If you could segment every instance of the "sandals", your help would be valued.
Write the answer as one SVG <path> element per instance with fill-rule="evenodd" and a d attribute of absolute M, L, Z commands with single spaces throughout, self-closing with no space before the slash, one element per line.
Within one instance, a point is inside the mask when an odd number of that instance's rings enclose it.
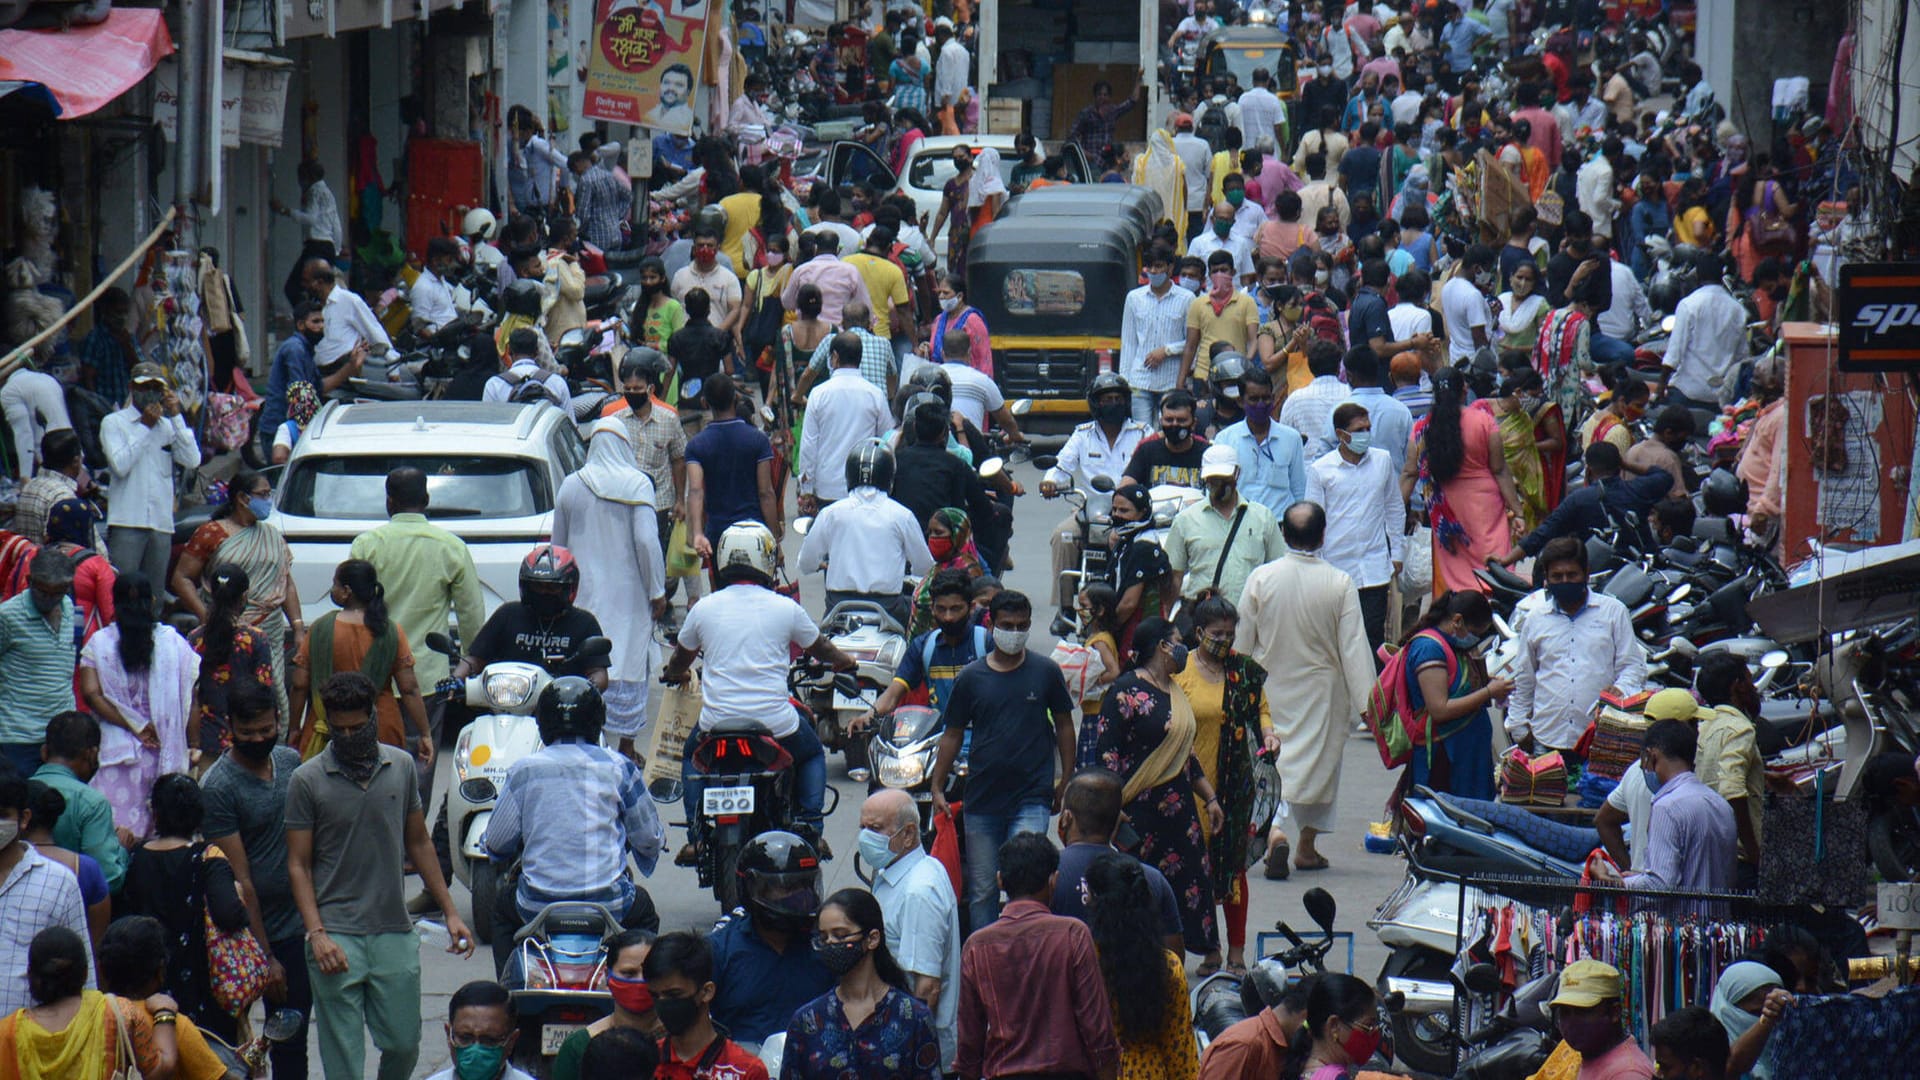
<path fill-rule="evenodd" d="M 1291 870 L 1289 865 L 1290 843 L 1283 839 L 1270 847 L 1264 859 L 1263 877 L 1268 880 L 1284 880 L 1289 877 Z"/>
<path fill-rule="evenodd" d="M 1223 966 L 1220 961 L 1205 961 L 1196 968 L 1195 975 L 1196 979 L 1203 980 L 1221 971 Z"/>
<path fill-rule="evenodd" d="M 1293 865 L 1295 869 L 1303 872 L 1329 869 L 1330 863 L 1322 856 L 1311 862 L 1304 862 L 1296 858 Z"/>

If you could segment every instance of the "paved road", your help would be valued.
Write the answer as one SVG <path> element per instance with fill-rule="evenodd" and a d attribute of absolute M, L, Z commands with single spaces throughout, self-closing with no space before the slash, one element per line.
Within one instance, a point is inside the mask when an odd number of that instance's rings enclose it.
<path fill-rule="evenodd" d="M 1311 927 L 1299 897 L 1315 885 L 1329 890 L 1339 905 L 1336 929 L 1355 934 L 1355 972 L 1371 981 L 1387 956 L 1364 922 L 1402 879 L 1402 863 L 1391 856 L 1365 854 L 1361 844 L 1366 822 L 1379 819 L 1393 778 L 1382 770 L 1370 740 L 1355 737 L 1347 746 L 1339 805 L 1339 829 L 1322 844 L 1331 868 L 1278 882 L 1262 880 L 1256 868 L 1250 879 L 1249 939 L 1283 919 L 1296 929 Z M 485 949 L 469 960 L 444 954 L 445 937 L 423 922 L 423 936 L 433 943 L 423 948 L 422 1055 L 417 1075 L 424 1076 L 447 1067 L 449 1056 L 442 1025 L 449 996 L 466 981 L 491 977 Z M 1045 604 L 1049 564 L 1046 539 L 1065 508 L 1031 493 L 1018 501 L 1014 569 L 1006 576 L 1006 587 L 1022 590 Z M 659 909 L 663 929 L 709 929 L 720 910 L 709 892 L 699 888 L 692 870 L 673 867 L 668 857 L 646 885 Z M 843 764 L 837 754 L 829 758 L 829 781 L 842 791 L 841 806 L 827 823 L 829 841 L 840 857 L 824 865 L 823 895 L 841 887 L 860 884 L 853 869 L 859 803 L 864 786 L 847 781 Z M 802 583 L 803 603 L 818 616 L 824 591 L 816 575 Z M 1044 652 L 1054 643 L 1045 630 L 1053 612 L 1036 612 L 1034 649 Z M 1030 493 L 1037 489 L 1037 473 L 1023 465 L 1017 472 Z M 451 754 L 443 754 L 439 793 L 446 790 Z M 669 827 L 669 852 L 686 839 L 682 829 Z M 1338 950 L 1328 958 L 1333 969 L 1344 967 L 1345 950 Z M 469 897 L 456 885 L 455 896 L 465 912 Z M 682 818 L 676 807 L 665 816 L 671 822 Z M 320 1076 L 316 1055 L 312 1075 Z"/>

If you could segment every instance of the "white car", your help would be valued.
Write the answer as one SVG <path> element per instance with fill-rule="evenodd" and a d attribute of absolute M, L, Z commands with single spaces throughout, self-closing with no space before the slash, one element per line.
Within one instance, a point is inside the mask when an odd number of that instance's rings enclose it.
<path fill-rule="evenodd" d="M 330 403 L 323 407 L 296 445 L 276 489 L 272 522 L 282 530 L 293 553 L 292 570 L 308 623 L 333 607 L 328 597 L 335 566 L 349 558 L 351 543 L 361 534 L 387 522 L 385 479 L 391 469 L 411 465 L 422 469 L 428 477 L 429 520 L 465 540 L 476 565 L 488 614 L 506 600 L 517 599 L 519 564 L 534 546 L 551 539 L 554 503 L 562 480 L 585 463 L 585 449 L 570 417 L 550 404 L 417 401 Z"/>
<path fill-rule="evenodd" d="M 825 168 L 825 180 L 836 187 L 864 179 L 882 193 L 903 192 L 912 197 L 919 211 L 921 226 L 935 249 L 940 270 L 945 270 L 946 245 L 944 236 L 933 242 L 934 217 L 939 211 L 945 184 L 957 174 L 952 162 L 953 147 L 962 145 L 978 151 L 989 146 L 999 152 L 1001 179 L 1008 182 L 1018 162 L 1014 148 L 1015 136 L 1002 134 L 980 134 L 968 136 L 929 136 L 916 144 L 903 176 L 899 176 L 867 145 L 853 141 L 837 142 L 831 147 Z M 1055 144 L 1066 159 L 1068 176 L 1075 183 L 1089 183 L 1099 178 L 1076 143 Z M 1043 157 L 1050 153 L 1045 142 L 1040 147 Z"/>

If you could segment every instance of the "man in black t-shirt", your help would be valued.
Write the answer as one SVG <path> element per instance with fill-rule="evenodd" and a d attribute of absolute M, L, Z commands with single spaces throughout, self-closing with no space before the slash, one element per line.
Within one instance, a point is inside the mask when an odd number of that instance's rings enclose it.
<path fill-rule="evenodd" d="M 1184 390 L 1176 389 L 1166 393 L 1161 402 L 1159 435 L 1146 438 L 1137 447 L 1124 472 L 1122 484 L 1138 483 L 1149 487 L 1168 484 L 1198 488 L 1202 486 L 1199 475 L 1203 455 L 1209 442 L 1195 434 L 1196 401 L 1192 394 Z"/>
<path fill-rule="evenodd" d="M 601 655 L 570 663 L 586 639 L 603 634 L 596 616 L 574 605 L 580 574 L 570 552 L 562 546 L 544 544 L 535 548 L 522 564 L 519 576 L 520 600 L 502 604 L 469 643 L 465 656 L 453 671 L 450 684 L 484 670 L 489 663 L 508 661 L 538 664 L 553 676 L 582 675 L 602 691 L 606 690 L 608 657 Z"/>
<path fill-rule="evenodd" d="M 682 396 L 676 405 L 681 421 L 691 435 L 703 429 L 707 416 L 703 401 L 694 392 L 696 382 L 701 385 L 722 369 L 731 353 L 733 340 L 728 332 L 710 322 L 711 298 L 704 289 L 695 288 L 688 291 L 683 301 L 687 322 L 669 338 L 665 351 L 678 371 Z"/>

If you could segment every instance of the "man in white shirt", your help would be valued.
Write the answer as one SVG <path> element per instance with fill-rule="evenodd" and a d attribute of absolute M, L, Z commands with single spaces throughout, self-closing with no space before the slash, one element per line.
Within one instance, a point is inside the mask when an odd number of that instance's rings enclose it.
<path fill-rule="evenodd" d="M 1234 207 L 1235 215 L 1231 236 L 1246 242 L 1251 247 L 1256 231 L 1268 220 L 1265 211 L 1254 201 L 1246 198 L 1246 177 L 1237 172 L 1230 172 L 1223 178 L 1222 185 L 1223 198 Z"/>
<path fill-rule="evenodd" d="M 1612 688 L 1629 695 L 1640 692 L 1646 677 L 1644 654 L 1633 631 L 1630 613 L 1616 598 L 1589 591 L 1586 549 L 1582 542 L 1569 536 L 1550 540 L 1538 556 L 1552 606 L 1528 617 L 1520 627 L 1512 695 L 1507 704 L 1505 724 L 1511 740 L 1530 752 L 1553 750 L 1570 752 L 1587 728 L 1594 704 L 1602 691 Z"/>
<path fill-rule="evenodd" d="M 1240 95 L 1239 102 L 1242 130 L 1248 145 L 1258 145 L 1258 139 L 1270 136 L 1275 140 L 1275 145 L 1281 145 L 1284 136 L 1280 127 L 1285 121 L 1285 106 L 1271 90 L 1271 73 L 1267 67 L 1258 67 L 1251 74 L 1253 87 Z"/>
<path fill-rule="evenodd" d="M 501 1046 L 517 1033 L 510 992 L 498 982 L 477 979 L 460 987 L 451 997 L 446 1030 L 450 1057 L 457 1063 L 431 1076 L 427 1080 L 463 1080 L 469 1073 L 458 1065 L 460 1046 Z M 497 1067 L 500 1071 L 491 1080 L 532 1080 L 531 1075 L 503 1060 Z"/>
<path fill-rule="evenodd" d="M 1211 147 L 1194 133 L 1194 121 L 1191 115 L 1183 112 L 1175 115 L 1173 145 L 1175 153 L 1182 163 L 1185 176 L 1186 205 L 1187 217 L 1185 232 L 1190 238 L 1200 232 L 1210 190 L 1209 175 L 1213 153 Z"/>
<path fill-rule="evenodd" d="M 1054 529 L 1051 543 L 1053 568 L 1051 602 L 1056 608 L 1065 605 L 1059 590 L 1062 572 L 1077 567 L 1080 551 L 1080 514 L 1105 515 L 1111 504 L 1111 494 L 1093 490 L 1092 478 L 1104 476 L 1117 487 L 1135 450 L 1150 431 L 1129 415 L 1135 399 L 1126 379 L 1111 373 L 1101 373 L 1089 385 L 1087 396 L 1092 419 L 1076 426 L 1059 453 L 1055 465 L 1044 473 L 1039 487 L 1042 496 L 1051 500 L 1064 488 L 1079 488 L 1087 493 L 1086 507 L 1068 514 Z"/>
<path fill-rule="evenodd" d="M 902 590 L 904 575 L 923 576 L 932 568 L 933 560 L 922 527 L 910 510 L 888 496 L 894 477 L 893 455 L 876 442 L 858 443 L 846 459 L 847 496 L 823 507 L 806 534 L 798 556 L 799 573 L 811 573 L 825 568 L 826 611 L 847 600 L 862 600 L 880 604 L 904 629 L 911 624 L 911 603 Z"/>
<path fill-rule="evenodd" d="M 945 356 L 955 358 L 943 360 L 940 368 L 947 374 L 952 390 L 952 410 L 971 422 L 976 429 L 985 430 L 987 417 L 991 415 L 1015 443 L 1025 441 L 1006 401 L 995 381 L 989 376 L 972 367 L 967 360 L 972 340 L 972 330 L 965 326 L 949 326 L 945 339 Z"/>
<path fill-rule="evenodd" d="M 1397 303 L 1388 310 L 1389 323 L 1396 341 L 1406 341 L 1420 334 L 1430 334 L 1432 330 L 1432 313 L 1427 305 L 1430 294 L 1430 279 L 1426 273 L 1414 268 L 1401 275 L 1397 284 Z"/>
<path fill-rule="evenodd" d="M 812 514 L 848 494 L 844 464 L 861 442 L 880 439 L 893 425 L 885 394 L 862 376 L 860 366 L 864 345 L 857 334 L 841 333 L 832 340 L 831 351 L 833 368 L 828 380 L 813 388 L 807 399 L 807 419 L 801 440 L 799 485 L 801 513 Z"/>
<path fill-rule="evenodd" d="M 123 573 L 138 570 L 153 584 L 156 614 L 167 593 L 162 587 L 171 551 L 175 507 L 174 466 L 191 470 L 202 464 L 197 440 L 182 416 L 181 406 L 162 367 L 147 361 L 133 366 L 129 405 L 103 418 L 99 436 L 112 478 L 112 497 L 108 503 L 108 552 L 111 564 Z"/>
<path fill-rule="evenodd" d="M 961 99 L 967 88 L 970 55 L 964 45 L 955 39 L 953 25 L 950 19 L 942 17 L 935 20 L 934 37 L 938 47 L 935 74 L 933 104 L 958 130 L 963 118 L 959 106 Z"/>
<path fill-rule="evenodd" d="M 729 267 L 720 262 L 721 236 L 709 226 L 696 227 L 693 238 L 692 257 L 688 264 L 676 271 L 670 281 L 669 292 L 674 299 L 683 303 L 687 294 L 694 288 L 705 289 L 710 299 L 710 320 L 715 326 L 726 327 L 742 301 L 741 278 Z"/>
<path fill-rule="evenodd" d="M 1207 260 L 1215 251 L 1225 251 L 1232 257 L 1235 279 L 1243 284 L 1251 280 L 1254 270 L 1252 258 L 1252 245 L 1250 241 L 1235 235 L 1236 210 L 1229 202 L 1221 201 L 1215 206 L 1209 222 L 1210 229 L 1190 240 L 1187 253 L 1189 257 Z"/>
<path fill-rule="evenodd" d="M 1604 241 L 1612 237 L 1614 218 L 1620 207 L 1615 185 L 1614 161 L 1625 154 L 1623 146 L 1617 136 L 1608 136 L 1602 145 L 1601 151 L 1582 164 L 1576 175 L 1576 189 L 1579 208 L 1593 219 L 1593 233 Z"/>
<path fill-rule="evenodd" d="M 308 291 L 322 302 L 325 329 L 322 339 L 314 348 L 314 363 L 323 371 L 344 359 L 363 343 L 370 355 L 384 357 L 389 363 L 397 360 L 398 356 L 385 329 L 364 301 L 355 293 L 340 285 L 338 271 L 324 258 L 311 258 L 304 266 L 304 280 Z"/>
<path fill-rule="evenodd" d="M 1604 102 L 1592 96 L 1592 78 L 1583 68 L 1568 79 L 1569 101 L 1552 109 L 1564 144 L 1570 146 L 1578 140 L 1580 130 L 1584 128 L 1591 134 L 1601 134 L 1606 130 L 1607 110 Z"/>
<path fill-rule="evenodd" d="M 1308 368 L 1313 377 L 1308 385 L 1288 395 L 1282 405 L 1280 421 L 1306 437 L 1306 460 L 1313 463 L 1333 449 L 1330 436 L 1332 411 L 1349 395 L 1349 387 L 1338 377 L 1344 354 L 1336 343 L 1316 339 L 1307 349 Z M 1352 351 L 1366 350 L 1371 354 L 1371 347 L 1363 345 Z"/>
<path fill-rule="evenodd" d="M 1366 633 L 1371 647 L 1377 649 L 1384 640 L 1391 582 L 1404 561 L 1404 532 L 1405 506 L 1399 492 L 1398 471 L 1386 449 L 1371 445 L 1371 418 L 1365 406 L 1349 401 L 1336 407 L 1331 418 L 1339 441 L 1337 448 L 1312 462 L 1308 470 L 1307 500 L 1324 508 L 1328 526 L 1319 556 L 1348 575 L 1358 590 Z"/>
<path fill-rule="evenodd" d="M 1738 379 L 1733 377 L 1747 353 L 1746 309 L 1721 285 L 1721 264 L 1717 255 L 1699 256 L 1701 285 L 1677 304 L 1674 326 L 1663 362 L 1669 370 L 1668 390 L 1689 405 L 1714 410 L 1733 399 Z"/>
<path fill-rule="evenodd" d="M 1316 152 L 1307 154 L 1303 163 L 1307 183 L 1298 191 L 1302 204 L 1300 222 L 1316 224 L 1320 209 L 1332 205 L 1338 213 L 1341 230 L 1345 230 L 1351 225 L 1351 210 L 1345 192 L 1327 179 L 1328 157 L 1325 153 Z"/>
<path fill-rule="evenodd" d="M 430 335 L 460 316 L 444 278 L 459 264 L 460 254 L 457 242 L 447 237 L 431 237 L 425 253 L 425 267 L 407 293 L 407 301 L 411 311 L 411 318 Z"/>
<path fill-rule="evenodd" d="M 1493 314 L 1488 302 L 1496 281 L 1497 256 L 1490 247 L 1476 243 L 1465 252 L 1463 272 L 1446 282 L 1441 291 L 1441 313 L 1447 329 L 1450 361 L 1457 363 L 1492 342 Z"/>
<path fill-rule="evenodd" d="M 1132 390 L 1131 417 L 1145 427 L 1158 417 L 1160 398 L 1175 387 L 1180 357 L 1185 345 L 1187 310 L 1195 295 L 1172 281 L 1174 257 L 1170 248 L 1156 244 L 1147 254 L 1144 267 L 1148 283 L 1129 292 L 1124 300 L 1119 371 Z"/>
<path fill-rule="evenodd" d="M 1652 311 L 1643 289 L 1629 266 L 1614 258 L 1610 262 L 1611 306 L 1595 318 L 1600 332 L 1612 338 L 1631 344 L 1640 329 L 1652 322 Z"/>
<path fill-rule="evenodd" d="M 530 382 L 540 384 L 547 400 L 564 410 L 570 406 L 570 390 L 564 377 L 556 371 L 544 371 L 539 363 L 540 339 L 538 332 L 529 327 L 523 327 L 510 334 L 508 343 L 509 365 L 505 370 L 491 377 L 483 387 L 483 402 L 529 401 L 539 399 L 519 392 L 522 386 Z"/>
<path fill-rule="evenodd" d="M 955 1055 L 962 951 L 957 897 L 944 867 L 922 848 L 918 806 L 905 791 L 884 788 L 870 796 L 861 807 L 859 844 L 862 860 L 874 870 L 873 893 L 881 908 L 888 949 L 908 978 L 907 991 L 927 1004 L 932 1014 L 932 1026 L 940 1043 L 941 1062 L 951 1062 Z"/>

